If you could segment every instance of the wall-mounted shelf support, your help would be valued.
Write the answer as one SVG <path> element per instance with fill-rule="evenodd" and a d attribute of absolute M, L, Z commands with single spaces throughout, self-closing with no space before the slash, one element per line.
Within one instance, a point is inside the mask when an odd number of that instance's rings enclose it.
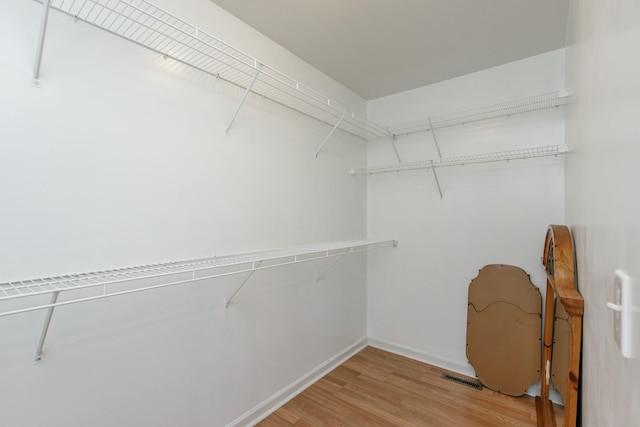
<path fill-rule="evenodd" d="M 349 250 L 350 249 L 345 249 L 345 251 L 343 252 L 335 258 L 318 274 L 316 278 L 316 282 L 318 282 L 325 273 L 335 265 Z"/>
<path fill-rule="evenodd" d="M 251 81 L 245 90 L 241 99 L 231 119 L 226 127 L 225 131 L 228 135 L 230 129 L 240 110 L 244 104 L 248 95 L 251 91 L 258 77 L 263 66 L 264 65 L 256 62 L 254 63 L 255 69 L 255 73 Z"/>
<path fill-rule="evenodd" d="M 36 55 L 35 59 L 33 72 L 32 77 L 32 86 L 39 88 L 42 86 L 39 80 L 42 60 L 43 53 L 49 14 L 51 4 L 51 0 L 43 0 L 43 6 L 40 25 L 39 30 L 38 42 L 36 50 Z"/>
<path fill-rule="evenodd" d="M 431 119 L 429 117 L 428 121 L 430 129 L 438 155 L 438 160 L 442 160 L 442 156 L 435 129 L 434 130 L 433 125 Z M 433 167 L 433 161 L 431 161 L 431 169 L 433 173 L 434 178 L 441 200 L 443 200 L 443 193 L 439 181 L 435 167 Z"/>
<path fill-rule="evenodd" d="M 433 127 L 433 125 L 431 119 L 428 119 L 428 121 L 431 133 L 434 141 L 438 156 L 439 159 L 442 159 L 442 156 L 435 130 Z"/>
<path fill-rule="evenodd" d="M 225 308 L 228 308 L 230 303 L 232 300 L 236 295 L 249 280 L 255 272 L 257 268 L 259 268 L 262 263 L 261 259 L 260 261 L 252 263 L 252 269 L 248 275 L 242 283 L 232 294 L 226 301 L 225 304 Z"/>
<path fill-rule="evenodd" d="M 441 159 L 442 157 L 442 153 L 440 150 L 440 144 L 438 144 L 438 138 L 436 135 L 436 131 L 433 127 L 433 123 L 431 123 L 431 119 L 429 119 L 429 129 L 431 132 L 432 137 L 433 135 L 433 141 L 436 146 L 436 150 L 438 151 L 438 158 Z"/>
<path fill-rule="evenodd" d="M 59 291 L 56 291 L 52 293 L 49 306 L 46 313 L 42 331 L 36 350 L 34 358 L 34 363 L 42 363 L 42 352 L 44 344 L 46 338 L 57 299 L 58 299 Z"/>
<path fill-rule="evenodd" d="M 394 150 L 398 163 L 402 163 L 402 160 L 399 154 L 399 152 L 396 144 L 397 136 L 398 135 L 392 135 L 392 141 L 391 139 L 392 146 Z"/>
<path fill-rule="evenodd" d="M 339 120 L 326 137 L 323 141 L 317 148 L 314 153 L 314 155 L 317 159 L 319 153 L 323 147 L 343 121 L 349 112 L 347 110 L 340 118 Z"/>
<path fill-rule="evenodd" d="M 433 165 L 433 159 L 431 162 L 431 169 L 433 173 L 434 178 L 440 197 L 441 201 L 443 199 L 443 195 L 439 181 L 437 174 L 436 169 Z"/>
<path fill-rule="evenodd" d="M 340 256 L 349 253 L 357 253 L 397 245 L 397 241 L 389 240 L 360 240 L 320 244 L 311 246 L 213 257 L 86 273 L 0 283 L 0 317 L 26 313 L 39 310 L 47 310 L 43 329 L 36 349 L 35 362 L 42 362 L 42 351 L 53 313 L 54 308 L 67 305 L 192 283 L 239 274 L 248 273 L 243 283 L 227 301 L 227 305 L 256 271 Z M 25 302 L 23 308 L 2 310 L 2 302 L 21 300 Z M 59 293 L 80 289 L 86 290 L 80 293 L 70 292 L 64 301 L 59 301 Z M 37 296 L 50 295 L 50 303 L 42 304 Z M 148 279 L 152 279 L 155 284 L 149 284 Z"/>

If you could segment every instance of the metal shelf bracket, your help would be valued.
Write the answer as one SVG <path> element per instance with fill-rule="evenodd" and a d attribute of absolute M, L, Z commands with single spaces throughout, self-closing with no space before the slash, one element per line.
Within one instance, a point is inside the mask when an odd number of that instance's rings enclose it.
<path fill-rule="evenodd" d="M 433 125 L 431 119 L 429 117 L 428 121 L 429 125 L 437 152 L 438 156 L 438 160 L 441 161 L 442 159 L 441 151 L 439 145 L 435 129 L 434 130 Z M 431 167 L 440 197 L 440 201 L 443 199 L 443 195 L 437 174 L 436 168 L 433 165 L 433 161 L 431 161 Z"/>
<path fill-rule="evenodd" d="M 435 130 L 433 127 L 433 125 L 431 119 L 428 119 L 430 130 L 432 134 L 436 149 L 438 154 L 438 158 L 441 159 L 442 159 L 441 151 L 439 145 Z"/>
<path fill-rule="evenodd" d="M 57 302 L 59 291 L 56 291 L 52 293 L 49 306 L 46 313 L 42 331 L 36 350 L 33 362 L 34 364 L 43 363 L 42 352 L 43 348 L 46 338 L 55 306 Z"/>
<path fill-rule="evenodd" d="M 342 258 L 345 254 L 349 252 L 353 248 L 349 248 L 347 249 L 346 249 L 339 255 L 335 258 L 318 274 L 316 278 L 316 282 L 318 282 L 326 272 L 334 266 L 336 262 Z"/>
<path fill-rule="evenodd" d="M 228 134 L 230 129 L 238 114 L 245 102 L 248 95 L 251 91 L 258 77 L 263 66 L 263 64 L 255 62 L 255 73 L 250 83 L 246 88 L 244 93 L 231 119 L 225 129 L 225 133 Z"/>
<path fill-rule="evenodd" d="M 51 4 L 51 0 L 43 0 L 43 7 L 40 24 L 39 33 L 33 72 L 32 77 L 32 86 L 37 88 L 41 88 L 41 84 L 39 80 L 44 46 L 45 39 L 49 13 Z"/>
<path fill-rule="evenodd" d="M 319 153 L 323 147 L 333 134 L 335 131 L 340 125 L 349 112 L 350 111 L 345 111 L 339 120 L 327 136 L 314 152 L 314 157 L 316 157 L 317 158 Z"/>
<path fill-rule="evenodd" d="M 441 201 L 443 199 L 443 195 L 439 181 L 437 174 L 436 169 L 433 164 L 433 160 L 431 160 L 431 169 L 433 173 L 435 181 L 440 197 Z"/>
<path fill-rule="evenodd" d="M 391 139 L 392 146 L 394 150 L 398 163 L 402 163 L 402 160 L 399 154 L 399 152 L 396 144 L 397 136 L 398 135 L 392 134 L 392 141 Z"/>
<path fill-rule="evenodd" d="M 255 262 L 255 260 L 252 264 L 252 268 L 250 272 L 243 282 L 242 283 L 225 302 L 225 308 L 228 308 L 231 301 L 242 288 L 249 280 L 258 268 L 259 268 L 263 261 L 262 260 Z"/>

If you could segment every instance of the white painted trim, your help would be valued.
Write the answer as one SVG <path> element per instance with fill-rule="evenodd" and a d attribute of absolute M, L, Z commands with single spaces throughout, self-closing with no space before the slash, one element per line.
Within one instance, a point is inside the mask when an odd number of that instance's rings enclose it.
<path fill-rule="evenodd" d="M 360 339 L 302 376 L 240 416 L 227 424 L 227 427 L 236 426 L 253 426 L 262 420 L 324 376 L 367 346 L 367 338 L 365 337 Z"/>
<path fill-rule="evenodd" d="M 475 373 L 472 367 L 467 363 L 462 363 L 458 361 L 454 361 L 442 356 L 399 344 L 371 337 L 369 337 L 367 342 L 370 346 L 396 354 L 403 356 L 444 369 L 460 374 L 471 377 L 475 377 Z"/>

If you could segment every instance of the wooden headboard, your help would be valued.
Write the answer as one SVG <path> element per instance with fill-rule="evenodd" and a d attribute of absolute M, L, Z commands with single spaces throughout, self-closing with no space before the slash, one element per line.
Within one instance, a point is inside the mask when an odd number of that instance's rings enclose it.
<path fill-rule="evenodd" d="M 541 396 L 536 397 L 536 405 L 538 426 L 557 426 L 552 403 L 549 399 L 549 386 L 551 382 L 563 397 L 564 407 L 564 427 L 572 427 L 576 426 L 582 327 L 582 320 L 584 309 L 584 300 L 576 288 L 575 277 L 575 265 L 573 245 L 569 228 L 563 225 L 550 225 L 547 231 L 542 259 L 547 275 L 543 340 Z"/>

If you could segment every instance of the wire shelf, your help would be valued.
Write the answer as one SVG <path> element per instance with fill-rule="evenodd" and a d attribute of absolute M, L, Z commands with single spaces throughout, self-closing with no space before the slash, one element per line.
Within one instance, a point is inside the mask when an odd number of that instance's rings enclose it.
<path fill-rule="evenodd" d="M 389 129 L 393 134 L 399 136 L 422 132 L 430 131 L 436 129 L 466 124 L 489 119 L 504 117 L 544 109 L 552 108 L 564 105 L 568 102 L 569 98 L 568 94 L 566 90 L 562 90 L 553 92 L 506 102 L 476 109 L 429 118 L 398 125 L 390 126 Z"/>
<path fill-rule="evenodd" d="M 350 174 L 376 174 L 426 169 L 434 169 L 443 167 L 462 166 L 472 164 L 495 162 L 551 156 L 563 155 L 569 151 L 568 146 L 564 145 L 556 145 L 514 150 L 446 158 L 435 160 L 426 160 L 413 162 L 357 168 L 351 170 Z"/>
<path fill-rule="evenodd" d="M 14 310 L 0 311 L 0 317 L 15 314 L 125 294 L 243 273 L 250 273 L 255 271 L 319 259 L 328 258 L 380 248 L 394 246 L 397 242 L 390 240 L 362 240 L 322 244 L 308 247 L 281 249 L 206 258 L 101 271 L 35 279 L 13 281 L 0 284 L 0 304 L 4 301 L 74 290 L 102 287 L 101 293 L 89 297 L 83 296 L 49 304 L 38 304 Z M 136 281 L 165 277 L 167 280 L 147 285 L 135 286 Z M 109 287 L 116 284 L 130 284 L 129 288 L 114 289 Z M 226 271 L 215 271 L 224 267 Z"/>
<path fill-rule="evenodd" d="M 145 0 L 51 0 L 51 8 L 59 11 L 160 54 L 167 58 L 189 66 L 239 87 L 248 88 L 257 72 L 257 78 L 250 92 L 266 99 L 333 126 L 340 120 L 339 129 L 364 139 L 374 139 L 390 135 L 387 129 L 353 113 L 347 108 L 271 67 Z"/>

